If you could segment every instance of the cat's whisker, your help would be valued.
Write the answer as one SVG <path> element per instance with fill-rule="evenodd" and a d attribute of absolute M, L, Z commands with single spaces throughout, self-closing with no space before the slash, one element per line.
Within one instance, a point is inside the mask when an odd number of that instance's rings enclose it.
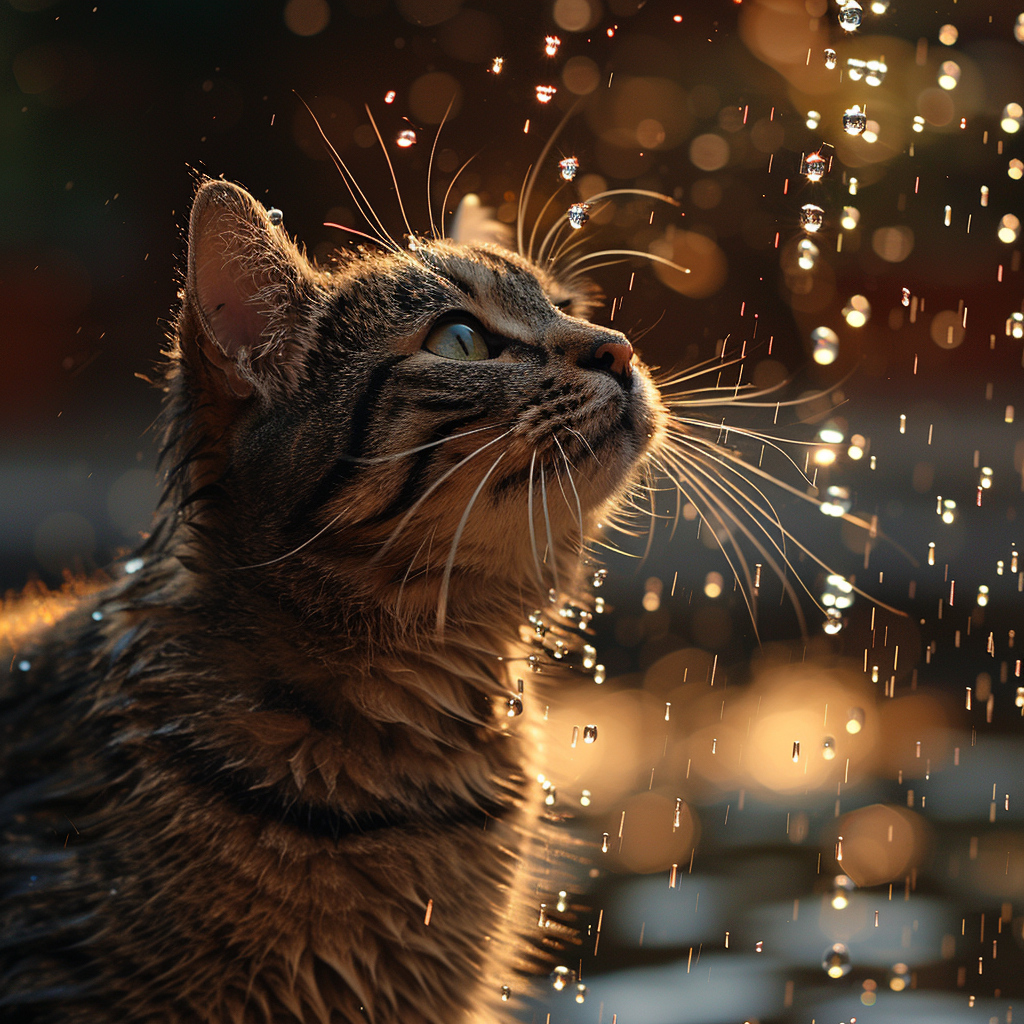
<path fill-rule="evenodd" d="M 535 465 L 537 456 L 535 449 L 531 456 L 529 471 L 527 498 L 527 506 L 530 542 L 538 583 L 541 589 L 545 589 L 545 584 L 543 571 L 537 543 L 534 510 L 534 496 L 533 489 Z"/>
<path fill-rule="evenodd" d="M 664 202 L 676 207 L 681 205 L 678 200 L 665 194 L 645 189 L 614 189 L 602 191 L 586 198 L 582 201 L 592 207 L 598 201 L 618 195 L 628 195 L 651 198 Z M 551 238 L 557 229 L 569 220 L 569 213 L 563 213 L 548 232 L 538 252 L 537 262 L 541 263 L 544 259 L 544 253 Z M 571 269 L 571 265 L 565 270 Z"/>
<path fill-rule="evenodd" d="M 561 192 L 564 187 L 564 182 L 557 187 L 557 188 L 543 206 L 535 221 L 530 235 L 526 258 L 532 260 L 533 249 L 536 236 L 539 226 L 550 205 Z"/>
<path fill-rule="evenodd" d="M 404 515 L 378 551 L 370 560 L 368 564 L 373 565 L 377 563 L 385 556 L 406 526 L 426 500 L 448 479 L 463 466 L 485 450 L 510 435 L 513 431 L 511 427 L 497 437 L 479 447 L 446 471 L 422 493 Z"/>
<path fill-rule="evenodd" d="M 341 460 L 363 465 L 377 465 L 395 461 L 431 448 L 481 432 L 495 429 L 494 425 L 488 425 L 449 435 L 437 440 L 425 443 L 421 445 L 395 453 L 391 453 L 385 456 L 365 457 L 343 456 Z"/>
<path fill-rule="evenodd" d="M 428 540 L 432 541 L 436 528 L 429 533 L 425 535 L 419 546 L 411 558 L 404 574 L 395 599 L 395 605 L 396 615 L 400 610 L 404 589 L 409 578 L 412 572 L 416 561 Z"/>
<path fill-rule="evenodd" d="M 803 469 L 798 464 L 773 437 L 733 426 L 728 428 L 721 424 L 710 424 L 704 421 L 672 415 L 673 424 L 682 424 L 709 429 L 725 430 L 760 441 L 780 454 L 792 465 L 807 484 L 813 486 Z M 726 450 L 719 443 L 697 434 L 674 430 L 670 426 L 668 434 L 718 450 Z M 788 443 L 808 446 L 809 442 L 787 440 Z"/>
<path fill-rule="evenodd" d="M 537 160 L 527 174 L 520 197 L 519 207 L 517 213 L 517 250 L 520 256 L 526 256 L 523 245 L 523 237 L 526 213 L 537 177 L 552 146 L 566 124 L 579 107 L 582 100 L 577 100 L 569 109 L 562 118 L 543 147 Z"/>
<path fill-rule="evenodd" d="M 566 468 L 567 477 L 574 496 L 576 508 L 575 515 L 579 530 L 581 553 L 585 546 L 584 527 L 581 501 L 573 477 L 571 463 L 556 435 L 552 434 L 553 439 L 559 450 Z M 563 489 L 563 498 L 566 496 Z M 559 477 L 560 487 L 561 482 Z"/>
<path fill-rule="evenodd" d="M 563 215 L 552 227 L 542 241 L 537 260 L 538 264 L 546 263 L 552 265 L 556 263 L 560 252 L 565 245 L 576 233 L 569 225 L 567 216 Z M 600 213 L 610 204 L 610 200 L 601 205 L 589 215 L 592 217 Z M 554 248 L 557 241 L 560 245 L 553 255 L 545 257 L 544 252 L 549 247 Z M 568 228 L 569 232 L 567 238 L 559 241 L 560 233 Z M 584 244 L 588 239 L 580 238 L 578 244 Z M 574 242 L 570 244 L 575 247 L 578 243 Z"/>
<path fill-rule="evenodd" d="M 685 267 L 657 254 L 639 250 L 623 249 L 606 249 L 587 254 L 574 260 L 564 268 L 564 273 L 568 274 L 578 266 L 597 258 L 615 255 L 645 259 L 667 266 L 679 272 L 686 274 L 691 273 L 690 269 Z"/>
<path fill-rule="evenodd" d="M 386 244 L 376 237 L 347 226 L 332 222 L 325 222 L 322 226 L 341 230 L 366 239 L 376 244 L 389 248 Z"/>
<path fill-rule="evenodd" d="M 586 448 L 599 467 L 601 466 L 601 463 L 591 446 L 583 434 L 579 431 L 566 425 L 564 429 L 569 433 L 576 437 Z"/>
<path fill-rule="evenodd" d="M 310 114 L 332 160 L 357 208 L 373 231 L 379 235 L 382 244 L 396 252 L 403 252 L 402 248 L 390 235 L 360 187 L 357 181 L 324 131 L 317 117 L 305 100 L 296 92 L 300 101 Z"/>
<path fill-rule="evenodd" d="M 509 453 L 507 449 L 498 455 L 477 486 L 467 504 L 454 533 L 445 567 L 438 598 L 437 611 L 436 631 L 439 636 L 443 634 L 446 617 L 448 598 L 451 577 L 456 557 L 457 549 L 470 514 L 475 503 L 494 471 L 502 460 Z"/>
<path fill-rule="evenodd" d="M 379 142 L 393 182 L 398 203 L 402 218 L 407 230 L 407 236 L 412 239 L 414 234 L 406 214 L 393 164 L 387 151 L 386 146 L 368 104 L 364 104 L 369 120 Z"/>
<path fill-rule="evenodd" d="M 453 95 L 439 125 L 433 141 L 428 161 L 426 176 L 426 192 L 428 216 L 428 221 L 433 239 L 437 242 L 442 236 L 438 232 L 433 215 L 432 204 L 431 179 L 436 149 L 440 135 L 457 96 Z"/>
<path fill-rule="evenodd" d="M 441 234 L 442 238 L 446 237 L 445 230 L 445 211 L 451 191 L 461 174 L 478 155 L 483 150 L 479 150 L 470 156 L 460 167 L 451 180 L 446 190 L 442 204 L 440 220 Z"/>
<path fill-rule="evenodd" d="M 233 567 L 235 571 L 263 568 L 280 562 L 297 554 L 329 530 L 348 511 L 347 507 L 337 514 L 324 526 L 305 541 L 284 554 L 264 562 L 250 565 Z"/>
<path fill-rule="evenodd" d="M 540 479 L 542 503 L 548 549 L 550 554 L 552 575 L 556 592 L 561 592 L 558 569 L 558 561 L 557 550 L 554 543 L 548 505 L 544 464 L 541 460 L 540 467 Z"/>

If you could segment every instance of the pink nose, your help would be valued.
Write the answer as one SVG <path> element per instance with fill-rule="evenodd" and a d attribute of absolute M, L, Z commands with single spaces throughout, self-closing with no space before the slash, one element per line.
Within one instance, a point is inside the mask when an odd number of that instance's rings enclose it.
<path fill-rule="evenodd" d="M 594 352 L 592 358 L 594 365 L 611 373 L 623 379 L 627 379 L 631 376 L 632 368 L 631 364 L 634 353 L 632 345 L 626 340 L 606 342 L 599 345 Z"/>

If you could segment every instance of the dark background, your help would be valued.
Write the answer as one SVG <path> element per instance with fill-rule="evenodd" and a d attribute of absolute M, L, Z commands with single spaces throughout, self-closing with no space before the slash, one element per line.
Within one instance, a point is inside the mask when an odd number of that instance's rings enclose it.
<path fill-rule="evenodd" d="M 707 294 L 685 295 L 639 259 L 594 272 L 609 299 L 622 299 L 614 323 L 640 342 L 647 363 L 670 370 L 747 345 L 742 379 L 764 385 L 786 382 L 780 397 L 804 402 L 781 409 L 702 411 L 728 422 L 811 443 L 825 420 L 838 418 L 846 439 L 815 490 L 769 450 L 763 466 L 792 486 L 816 495 L 830 483 L 850 489 L 851 510 L 896 543 L 873 539 L 786 493 L 771 492 L 789 530 L 835 570 L 910 617 L 878 613 L 905 640 L 895 685 L 946 695 L 944 727 L 973 750 L 978 734 L 999 742 L 957 824 L 918 807 L 939 838 L 921 863 L 922 886 L 946 911 L 957 946 L 940 956 L 937 938 L 914 975 L 916 991 L 857 1002 L 864 980 L 886 987 L 885 953 L 840 981 L 852 1011 L 816 964 L 795 958 L 764 970 L 755 954 L 750 1004 L 727 1011 L 717 996 L 669 998 L 664 1011 L 638 974 L 626 987 L 631 1021 L 827 1018 L 862 1011 L 865 1020 L 960 1019 L 973 992 L 984 1020 L 1020 995 L 1020 877 L 982 891 L 951 878 L 941 857 L 990 826 L 989 786 L 1008 792 L 1022 775 L 1012 630 L 1020 630 L 1020 584 L 1009 564 L 1018 541 L 1023 445 L 1022 341 L 1007 335 L 1006 318 L 1022 309 L 1020 242 L 998 240 L 1000 218 L 1024 210 L 1010 159 L 1021 159 L 1020 135 L 1001 128 L 1004 106 L 1024 102 L 1024 47 L 1013 36 L 1019 10 L 1005 2 L 866 4 L 861 32 L 847 36 L 826 0 L 580 0 L 512 5 L 458 0 L 293 0 L 289 3 L 103 3 L 0 0 L 0 181 L 6 206 L 0 235 L 0 586 L 103 568 L 144 530 L 156 495 L 151 426 L 159 394 L 137 375 L 149 375 L 158 360 L 183 266 L 186 223 L 197 172 L 237 181 L 284 213 L 285 225 L 319 259 L 348 240 L 325 220 L 364 228 L 299 96 L 308 102 L 392 234 L 404 229 L 382 152 L 369 126 L 368 103 L 391 155 L 410 222 L 427 231 L 426 168 L 438 120 L 454 93 L 452 112 L 439 137 L 433 174 L 436 214 L 454 171 L 478 154 L 457 181 L 445 210 L 468 191 L 508 222 L 522 189 L 523 178 L 565 111 L 582 100 L 541 171 L 528 224 L 559 183 L 554 162 L 564 154 L 579 158 L 580 178 L 551 207 L 559 213 L 580 196 L 572 189 L 598 174 L 606 187 L 665 191 L 680 207 L 624 196 L 584 228 L 592 246 L 665 251 L 667 232 L 693 231 L 686 256 Z M 661 657 L 686 646 L 717 654 L 738 681 L 757 649 L 749 617 L 715 544 L 686 519 L 672 540 L 661 527 L 647 563 L 612 558 L 606 594 L 618 610 L 601 623 L 599 653 L 623 688 Z M 757 834 L 731 840 L 711 822 L 729 801 L 718 792 L 703 828 L 706 872 L 748 877 L 758 858 L 802 856 L 792 890 L 821 888 L 810 849 L 777 848 Z M 848 656 L 856 669 L 871 635 L 871 604 L 863 597 L 849 611 L 845 630 L 826 640 L 822 612 L 806 602 L 811 657 Z M 795 615 L 766 566 L 759 611 L 761 638 L 808 657 Z M 685 947 L 649 951 L 610 940 L 585 974 L 629 966 L 646 968 L 685 961 Z M 792 268 L 801 205 L 814 202 L 826 210 L 812 274 Z M 844 136 L 842 111 L 856 101 L 881 125 L 876 144 Z M 881 86 L 849 80 L 847 60 L 885 57 L 889 70 Z M 862 799 L 906 804 L 906 788 L 879 768 Z M 838 334 L 838 360 L 821 367 L 810 358 L 815 327 Z M 582 1008 L 559 993 L 552 1018 L 597 1020 L 597 986 Z M 897 263 L 881 257 L 885 229 L 911 230 L 914 246 Z M 831 168 L 817 185 L 800 176 L 801 155 L 824 145 Z M 995 705 L 967 712 L 964 686 L 988 672 Z M 853 328 L 842 317 L 851 295 L 864 295 L 873 310 L 865 327 Z M 793 566 L 820 597 L 825 573 L 791 547 Z M 993 962 L 992 930 L 1009 901 L 1012 933 Z M 725 140 L 727 157 L 717 166 L 700 155 L 702 135 Z M 956 60 L 960 84 L 948 92 L 936 87 L 942 61 Z M 587 904 L 613 906 L 620 881 L 605 879 Z M 957 322 L 954 348 L 932 319 L 944 310 Z M 840 225 L 843 206 L 857 206 L 860 223 L 850 231 Z M 940 497 L 957 502 L 953 524 L 935 514 Z M 864 435 L 866 454 L 859 460 L 846 453 L 852 434 Z M 993 483 L 977 505 L 980 467 L 991 467 Z M 726 580 L 721 598 L 704 591 L 708 572 Z M 761 446 L 730 435 L 756 465 Z M 818 810 L 822 830 L 831 816 L 831 797 L 822 795 Z M 556 57 L 544 55 L 544 35 L 561 37 Z M 827 71 L 821 50 L 833 47 L 840 67 Z M 537 102 L 535 88 L 557 87 L 553 101 Z M 955 46 L 939 40 L 946 24 L 958 29 Z M 749 899 L 778 896 L 767 880 Z M 399 148 L 398 133 L 413 130 L 417 143 Z M 752 952 L 757 929 L 738 930 Z M 808 128 L 808 110 L 820 111 L 820 126 Z M 928 542 L 936 543 L 935 566 L 927 565 Z M 501 74 L 490 71 L 494 56 L 504 56 Z"/>

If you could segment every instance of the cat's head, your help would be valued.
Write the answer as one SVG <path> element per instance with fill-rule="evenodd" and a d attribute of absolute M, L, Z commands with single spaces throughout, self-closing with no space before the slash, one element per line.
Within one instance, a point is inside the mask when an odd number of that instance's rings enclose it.
<path fill-rule="evenodd" d="M 456 605 L 495 586 L 530 604 L 551 586 L 568 583 L 579 555 L 580 541 L 635 480 L 641 461 L 663 434 L 665 414 L 658 392 L 624 335 L 584 319 L 594 304 L 590 288 L 560 281 L 504 248 L 415 238 L 408 247 L 349 253 L 331 267 L 315 267 L 248 192 L 222 181 L 203 182 L 191 213 L 187 278 L 175 333 L 170 380 L 171 448 L 183 463 L 168 493 L 192 522 L 215 532 L 218 560 L 244 578 L 256 572 L 236 568 L 259 564 L 277 580 L 308 579 L 315 593 L 329 577 L 347 594 L 369 600 L 402 600 L 420 611 Z"/>

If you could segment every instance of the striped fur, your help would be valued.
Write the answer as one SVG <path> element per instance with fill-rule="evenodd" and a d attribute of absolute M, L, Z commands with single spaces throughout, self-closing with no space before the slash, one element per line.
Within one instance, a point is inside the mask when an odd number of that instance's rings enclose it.
<path fill-rule="evenodd" d="M 630 484 L 639 462 L 664 431 L 664 410 L 643 367 L 623 381 L 594 361 L 595 348 L 624 338 L 583 319 L 593 300 L 500 248 L 415 239 L 409 249 L 351 253 L 329 269 L 314 267 L 246 192 L 222 182 L 205 182 L 193 210 L 188 274 L 166 364 L 162 460 L 166 488 L 137 572 L 124 573 L 19 652 L 0 691 L 0 723 L 4 730 L 0 920 L 0 1019 L 31 1022 L 350 1022 L 424 1024 L 500 1020 L 499 988 L 556 938 L 572 941 L 568 928 L 537 929 L 527 904 L 537 845 L 546 843 L 536 778 L 536 687 L 558 681 L 554 675 L 527 678 L 526 715 L 510 720 L 504 712 L 525 652 L 517 630 L 527 611 L 576 586 L 582 537 Z M 494 345 L 495 358 L 473 362 L 444 359 L 422 348 L 429 327 L 452 310 L 471 315 Z"/>

